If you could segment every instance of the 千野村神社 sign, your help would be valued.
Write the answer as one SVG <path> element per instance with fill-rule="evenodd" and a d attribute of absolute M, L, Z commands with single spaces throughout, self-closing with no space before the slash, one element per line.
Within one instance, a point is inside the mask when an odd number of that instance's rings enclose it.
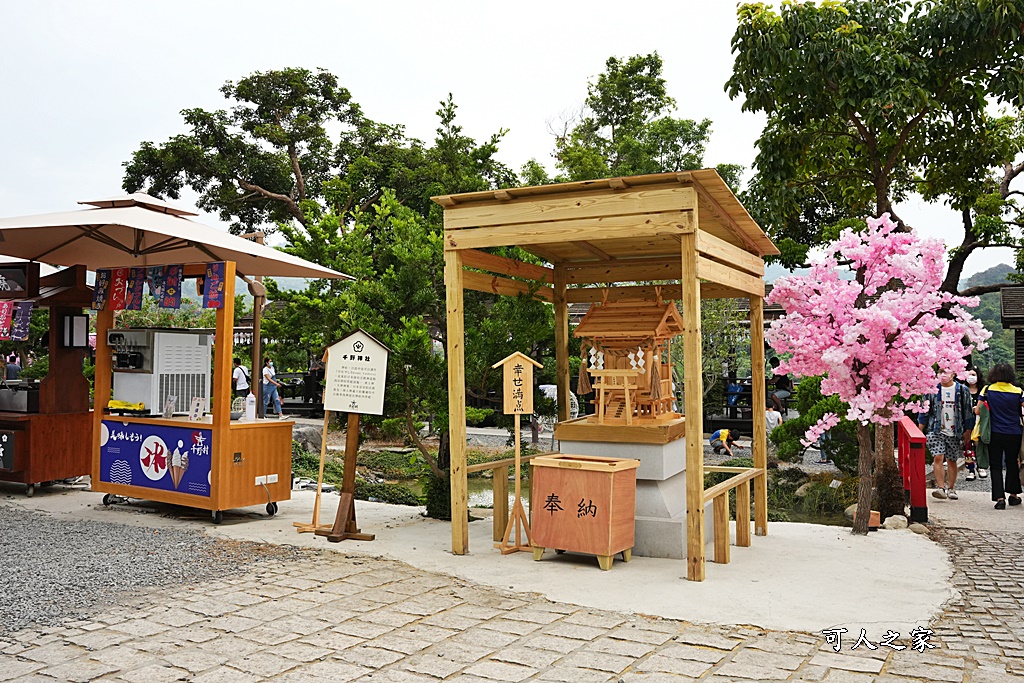
<path fill-rule="evenodd" d="M 387 362 L 389 349 L 362 330 L 357 330 L 328 348 L 325 378 L 324 407 L 328 411 L 379 415 L 383 414 L 384 389 L 386 380 Z"/>

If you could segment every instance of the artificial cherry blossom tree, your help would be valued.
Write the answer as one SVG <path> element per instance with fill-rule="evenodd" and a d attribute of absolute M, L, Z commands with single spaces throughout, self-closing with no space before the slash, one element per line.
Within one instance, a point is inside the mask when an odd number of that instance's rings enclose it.
<path fill-rule="evenodd" d="M 776 372 L 805 376 L 823 375 L 821 394 L 835 394 L 850 406 L 846 418 L 858 422 L 859 469 L 858 510 L 853 533 L 866 534 L 870 511 L 873 463 L 876 475 L 885 468 L 894 469 L 892 426 L 908 410 L 921 412 L 924 406 L 907 398 L 931 394 L 938 383 L 937 373 L 964 374 L 967 356 L 976 348 L 982 349 L 990 333 L 964 309 L 978 302 L 939 291 L 943 278 L 945 247 L 939 240 L 919 238 L 914 232 L 899 232 L 887 214 L 867 221 L 867 229 L 859 233 L 847 228 L 828 248 L 824 259 L 812 267 L 809 275 L 778 278 L 767 302 L 782 305 L 786 315 L 772 323 L 766 337 L 778 353 L 787 355 Z M 837 416 L 826 415 L 804 435 L 811 442 L 837 422 Z M 875 448 L 871 441 L 871 422 L 876 424 Z"/>

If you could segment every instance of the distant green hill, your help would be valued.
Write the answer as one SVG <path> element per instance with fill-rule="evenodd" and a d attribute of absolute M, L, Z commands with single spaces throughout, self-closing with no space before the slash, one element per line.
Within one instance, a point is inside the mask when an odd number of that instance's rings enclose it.
<path fill-rule="evenodd" d="M 994 292 L 980 296 L 979 306 L 971 310 L 972 314 L 983 322 L 985 326 L 994 336 L 988 341 L 989 347 L 982 351 L 975 352 L 972 356 L 973 363 L 986 372 L 998 363 L 1013 363 L 1014 334 L 1012 330 L 1002 330 L 1000 318 L 1000 293 Z M 1000 264 L 975 274 L 960 283 L 961 290 L 968 287 L 999 283 L 1006 281 L 1007 274 L 1016 271 L 1012 265 Z"/>

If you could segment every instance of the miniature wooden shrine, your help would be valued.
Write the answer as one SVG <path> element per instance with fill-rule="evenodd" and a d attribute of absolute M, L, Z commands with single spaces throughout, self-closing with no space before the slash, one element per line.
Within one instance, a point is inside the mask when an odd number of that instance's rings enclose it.
<path fill-rule="evenodd" d="M 662 301 L 659 296 L 657 301 L 629 300 L 594 304 L 575 330 L 573 335 L 584 340 L 579 393 L 586 394 L 587 376 L 593 377 L 592 387 L 595 393 L 596 414 L 584 420 L 599 424 L 614 422 L 632 425 L 634 421 L 674 420 L 681 417 L 673 408 L 673 387 L 671 361 L 671 338 L 684 332 L 684 322 L 674 303 Z"/>
<path fill-rule="evenodd" d="M 464 289 L 509 296 L 529 296 L 553 303 L 558 422 L 554 436 L 562 442 L 572 441 L 567 431 L 583 430 L 613 444 L 676 445 L 685 437 L 685 447 L 677 454 L 685 466 L 685 485 L 665 501 L 684 506 L 686 574 L 692 581 L 705 579 L 705 508 L 714 503 L 715 561 L 728 561 L 729 529 L 728 493 L 735 488 L 737 501 L 736 545 L 749 545 L 750 525 L 742 509 L 753 487 L 755 534 L 767 535 L 767 472 L 763 332 L 764 256 L 780 253 L 714 169 L 708 169 L 436 196 L 432 199 L 444 208 L 444 238 L 452 514 L 452 552 L 462 555 L 469 550 L 466 432 Z M 655 390 L 664 395 L 656 400 L 630 365 L 605 368 L 594 383 L 606 385 L 602 403 L 608 421 L 604 424 L 569 422 L 569 303 L 602 303 L 595 316 L 611 315 L 616 302 L 680 301 L 683 323 L 669 311 L 674 332 L 666 332 L 666 341 L 681 328 L 684 361 L 682 418 L 670 417 L 672 385 L 663 374 Z M 718 468 L 733 476 L 705 491 L 703 459 L 701 300 L 707 298 L 749 298 L 754 419 L 753 468 Z M 514 245 L 546 264 L 531 263 L 484 251 Z M 627 340 L 639 348 L 648 340 L 660 363 L 666 356 L 648 332 L 641 338 Z M 621 401 L 623 425 L 612 423 L 611 406 Z M 658 484 L 639 470 L 636 478 Z M 605 348 L 615 342 L 593 336 Z"/>

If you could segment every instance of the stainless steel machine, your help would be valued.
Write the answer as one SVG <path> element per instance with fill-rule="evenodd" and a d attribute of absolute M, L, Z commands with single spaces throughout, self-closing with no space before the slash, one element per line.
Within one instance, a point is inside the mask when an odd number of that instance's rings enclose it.
<path fill-rule="evenodd" d="M 152 329 L 117 329 L 108 331 L 107 340 L 112 349 L 113 398 L 131 403 L 142 403 L 151 415 L 163 412 L 169 397 L 174 397 L 173 412 L 188 412 L 194 397 L 203 399 L 204 410 L 208 409 L 211 393 L 212 355 L 211 334 L 185 330 Z"/>
<path fill-rule="evenodd" d="M 0 412 L 33 413 L 39 413 L 39 380 L 6 380 L 0 379 Z"/>

